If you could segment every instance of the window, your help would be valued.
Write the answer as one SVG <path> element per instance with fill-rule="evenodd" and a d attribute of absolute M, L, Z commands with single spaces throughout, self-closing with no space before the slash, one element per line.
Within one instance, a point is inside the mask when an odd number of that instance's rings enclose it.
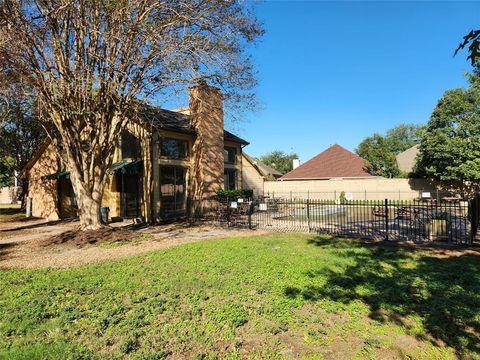
<path fill-rule="evenodd" d="M 188 141 L 172 138 L 162 138 L 160 142 L 160 156 L 165 157 L 172 159 L 183 159 L 187 158 L 188 154 Z"/>
<path fill-rule="evenodd" d="M 235 190 L 236 188 L 236 170 L 234 169 L 225 169 L 224 174 L 224 189 L 227 190 Z"/>
<path fill-rule="evenodd" d="M 236 162 L 236 148 L 230 147 L 225 147 L 224 150 L 224 162 L 228 164 L 235 164 Z"/>
<path fill-rule="evenodd" d="M 140 159 L 140 143 L 138 139 L 134 135 L 127 131 L 122 131 L 121 136 L 121 155 L 122 159 Z"/>
<path fill-rule="evenodd" d="M 186 210 L 186 169 L 178 166 L 161 166 L 160 169 L 161 202 L 161 209 L 162 215 L 167 217 L 171 215 L 180 214 L 184 213 Z"/>

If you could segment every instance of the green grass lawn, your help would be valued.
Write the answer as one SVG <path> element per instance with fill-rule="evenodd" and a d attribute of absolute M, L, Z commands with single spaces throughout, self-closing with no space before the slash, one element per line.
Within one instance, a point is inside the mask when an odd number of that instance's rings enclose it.
<path fill-rule="evenodd" d="M 431 358 L 444 359 L 460 357 L 479 358 L 480 330 L 480 257 L 472 255 L 440 258 L 429 252 L 396 247 L 370 245 L 312 235 L 286 234 L 247 238 L 234 238 L 195 243 L 112 262 L 62 270 L 3 270 L 0 277 L 0 359 L 78 359 L 97 358 L 160 359 L 165 357 L 206 359 L 221 358 L 287 358 L 297 356 L 304 358 Z"/>

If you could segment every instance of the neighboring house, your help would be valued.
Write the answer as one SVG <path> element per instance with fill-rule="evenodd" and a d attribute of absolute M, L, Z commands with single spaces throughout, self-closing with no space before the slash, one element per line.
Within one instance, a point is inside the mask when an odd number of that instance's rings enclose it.
<path fill-rule="evenodd" d="M 153 220 L 184 216 L 188 209 L 201 210 L 220 188 L 233 189 L 242 188 L 242 149 L 248 142 L 224 130 L 224 119 L 222 93 L 217 89 L 204 84 L 190 88 L 189 108 L 174 112 L 146 105 L 138 120 L 132 121 L 119 136 L 117 147 L 103 197 L 102 206 L 109 207 L 111 216 L 117 216 L 125 218 L 142 217 L 148 220 Z M 32 216 L 53 219 L 69 217 L 77 215 L 76 200 L 69 177 L 56 152 L 56 146 L 47 140 L 24 170 L 24 175 L 29 181 L 28 197 L 32 199 Z"/>
<path fill-rule="evenodd" d="M 254 159 L 248 155 L 244 151 L 242 154 L 242 184 L 244 189 L 252 189 L 254 196 L 264 196 L 264 182 L 267 180 L 274 180 L 280 178 L 282 175 L 282 173 L 275 169 L 259 161 Z"/>
<path fill-rule="evenodd" d="M 0 188 L 0 204 L 13 204 L 17 202 L 18 200 L 18 195 L 19 195 L 21 191 L 21 187 L 18 187 L 13 186 L 9 187 L 4 187 Z"/>
<path fill-rule="evenodd" d="M 335 144 L 283 176 L 279 180 L 284 181 L 307 180 L 320 180 L 341 179 L 370 178 L 374 177 L 366 170 L 365 164 L 365 160 L 339 145 Z"/>
<path fill-rule="evenodd" d="M 406 150 L 400 153 L 396 156 L 396 160 L 399 168 L 402 172 L 409 173 L 410 173 L 414 170 L 416 162 L 416 158 L 419 152 L 420 147 L 421 146 L 417 144 Z"/>

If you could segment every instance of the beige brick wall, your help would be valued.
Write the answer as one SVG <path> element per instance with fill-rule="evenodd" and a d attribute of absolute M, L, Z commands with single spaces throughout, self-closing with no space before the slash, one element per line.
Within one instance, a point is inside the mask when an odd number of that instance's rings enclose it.
<path fill-rule="evenodd" d="M 432 188 L 427 181 L 420 179 L 397 179 L 373 178 L 371 179 L 316 180 L 294 181 L 265 181 L 264 186 L 265 194 L 274 194 L 275 197 L 289 197 L 291 191 L 292 197 L 305 198 L 308 196 L 313 199 L 334 199 L 336 194 L 337 199 L 342 191 L 347 192 L 352 192 L 354 200 L 381 200 L 387 198 L 395 200 L 411 200 L 417 198 L 421 195 L 421 191 L 431 191 L 434 196 Z"/>
<path fill-rule="evenodd" d="M 197 133 L 192 149 L 192 157 L 193 165 L 190 173 L 191 191 L 190 195 L 193 200 L 192 209 L 193 212 L 199 211 L 204 204 L 203 200 L 207 200 L 214 196 L 218 190 L 222 188 L 224 183 L 224 126 L 223 99 L 219 90 L 204 84 L 190 88 L 189 107 L 191 114 L 191 122 Z"/>
<path fill-rule="evenodd" d="M 50 220 L 54 220 L 59 219 L 59 215 L 57 207 L 57 180 L 45 180 L 41 177 L 52 174 L 58 171 L 58 161 L 55 146 L 51 143 L 46 149 L 28 172 L 29 186 L 28 195 L 32 200 L 32 216 L 36 217 L 47 218 Z"/>
<path fill-rule="evenodd" d="M 243 177 L 242 185 L 244 189 L 249 189 L 253 190 L 254 196 L 264 196 L 264 179 L 262 175 L 258 171 L 246 158 L 242 156 L 242 179 Z"/>

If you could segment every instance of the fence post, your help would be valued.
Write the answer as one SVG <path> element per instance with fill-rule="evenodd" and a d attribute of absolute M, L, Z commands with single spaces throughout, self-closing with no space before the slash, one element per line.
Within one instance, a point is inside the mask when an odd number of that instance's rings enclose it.
<path fill-rule="evenodd" d="M 388 241 L 389 239 L 389 214 L 388 203 L 388 199 L 385 199 L 385 227 L 386 231 L 385 240 Z"/>
<path fill-rule="evenodd" d="M 308 197 L 307 199 L 307 217 L 308 227 L 308 231 L 311 232 L 310 215 L 310 201 Z"/>
<path fill-rule="evenodd" d="M 252 229 L 252 216 L 254 205 L 253 206 L 253 201 L 251 201 L 249 206 L 248 215 L 248 226 L 251 231 Z"/>

